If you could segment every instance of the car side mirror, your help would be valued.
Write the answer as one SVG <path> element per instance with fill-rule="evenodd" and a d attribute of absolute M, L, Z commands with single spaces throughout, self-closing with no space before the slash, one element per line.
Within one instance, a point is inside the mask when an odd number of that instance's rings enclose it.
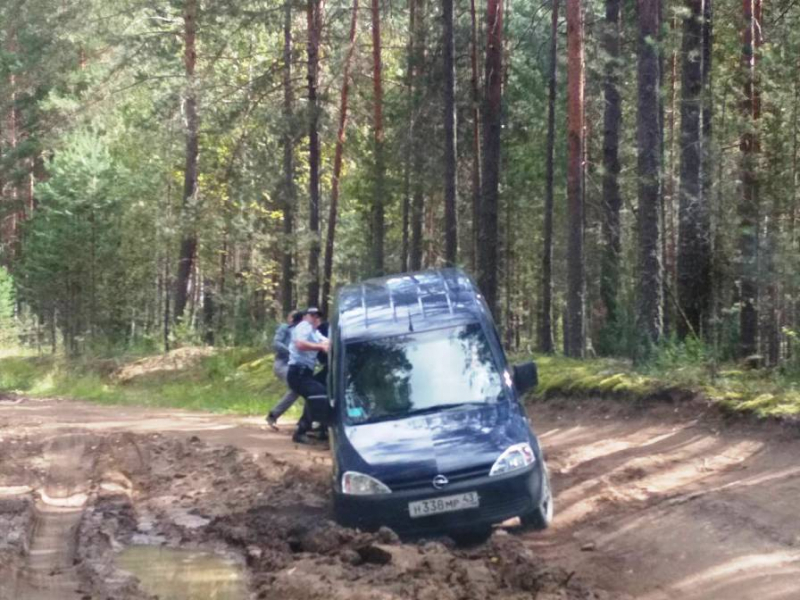
<path fill-rule="evenodd" d="M 513 379 L 515 387 L 519 395 L 523 396 L 529 391 L 535 388 L 538 384 L 538 371 L 535 362 L 528 362 L 513 366 Z"/>

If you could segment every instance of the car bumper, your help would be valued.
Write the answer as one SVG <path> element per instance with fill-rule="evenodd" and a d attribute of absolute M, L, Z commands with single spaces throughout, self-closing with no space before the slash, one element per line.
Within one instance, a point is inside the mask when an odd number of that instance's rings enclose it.
<path fill-rule="evenodd" d="M 541 462 L 525 470 L 507 475 L 478 478 L 447 486 L 443 491 L 429 488 L 366 496 L 354 496 L 334 492 L 334 505 L 336 518 L 342 525 L 365 530 L 373 530 L 386 526 L 403 535 L 421 535 L 475 529 L 496 524 L 531 511 L 541 502 L 542 486 Z M 440 498 L 468 492 L 478 492 L 480 507 L 422 517 L 410 518 L 409 502 Z"/>

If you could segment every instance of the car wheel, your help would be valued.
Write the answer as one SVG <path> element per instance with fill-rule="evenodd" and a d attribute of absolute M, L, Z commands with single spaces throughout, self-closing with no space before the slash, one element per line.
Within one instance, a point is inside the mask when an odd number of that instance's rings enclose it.
<path fill-rule="evenodd" d="M 481 544 L 487 541 L 491 536 L 493 532 L 491 525 L 474 529 L 451 532 L 448 536 L 459 546 L 472 546 Z"/>
<path fill-rule="evenodd" d="M 538 530 L 544 530 L 549 526 L 553 519 L 554 505 L 548 471 L 546 465 L 543 465 L 542 497 L 540 503 L 536 508 L 520 517 L 523 527 L 527 529 Z"/>

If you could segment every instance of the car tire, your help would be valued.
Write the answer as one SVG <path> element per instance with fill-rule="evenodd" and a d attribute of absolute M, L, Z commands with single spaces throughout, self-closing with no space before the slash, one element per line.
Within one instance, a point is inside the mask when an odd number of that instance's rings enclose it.
<path fill-rule="evenodd" d="M 548 528 L 553 518 L 554 505 L 548 470 L 543 463 L 542 495 L 538 506 L 531 511 L 520 516 L 523 528 L 540 531 Z"/>
<path fill-rule="evenodd" d="M 450 532 L 449 537 L 459 546 L 473 546 L 481 544 L 485 542 L 491 537 L 493 530 L 491 526 L 486 526 L 473 529 Z"/>

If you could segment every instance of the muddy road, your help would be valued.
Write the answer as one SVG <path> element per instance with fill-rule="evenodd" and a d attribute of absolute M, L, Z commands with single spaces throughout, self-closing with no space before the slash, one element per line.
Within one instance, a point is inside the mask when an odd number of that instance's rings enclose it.
<path fill-rule="evenodd" d="M 551 402 L 531 406 L 529 412 L 546 451 L 556 494 L 556 519 L 550 531 L 519 534 L 512 526 L 498 530 L 486 545 L 458 549 L 446 538 L 403 545 L 389 530 L 372 535 L 340 528 L 329 520 L 329 460 L 324 450 L 292 445 L 289 427 L 276 434 L 265 429 L 261 420 L 164 410 L 105 407 L 66 401 L 0 397 L 0 600 L 173 599 L 211 598 L 237 600 L 250 598 L 321 599 L 480 599 L 489 597 L 555 599 L 626 598 L 653 599 L 800 599 L 800 433 L 778 426 L 731 423 L 697 403 L 635 407 L 612 403 Z"/>

